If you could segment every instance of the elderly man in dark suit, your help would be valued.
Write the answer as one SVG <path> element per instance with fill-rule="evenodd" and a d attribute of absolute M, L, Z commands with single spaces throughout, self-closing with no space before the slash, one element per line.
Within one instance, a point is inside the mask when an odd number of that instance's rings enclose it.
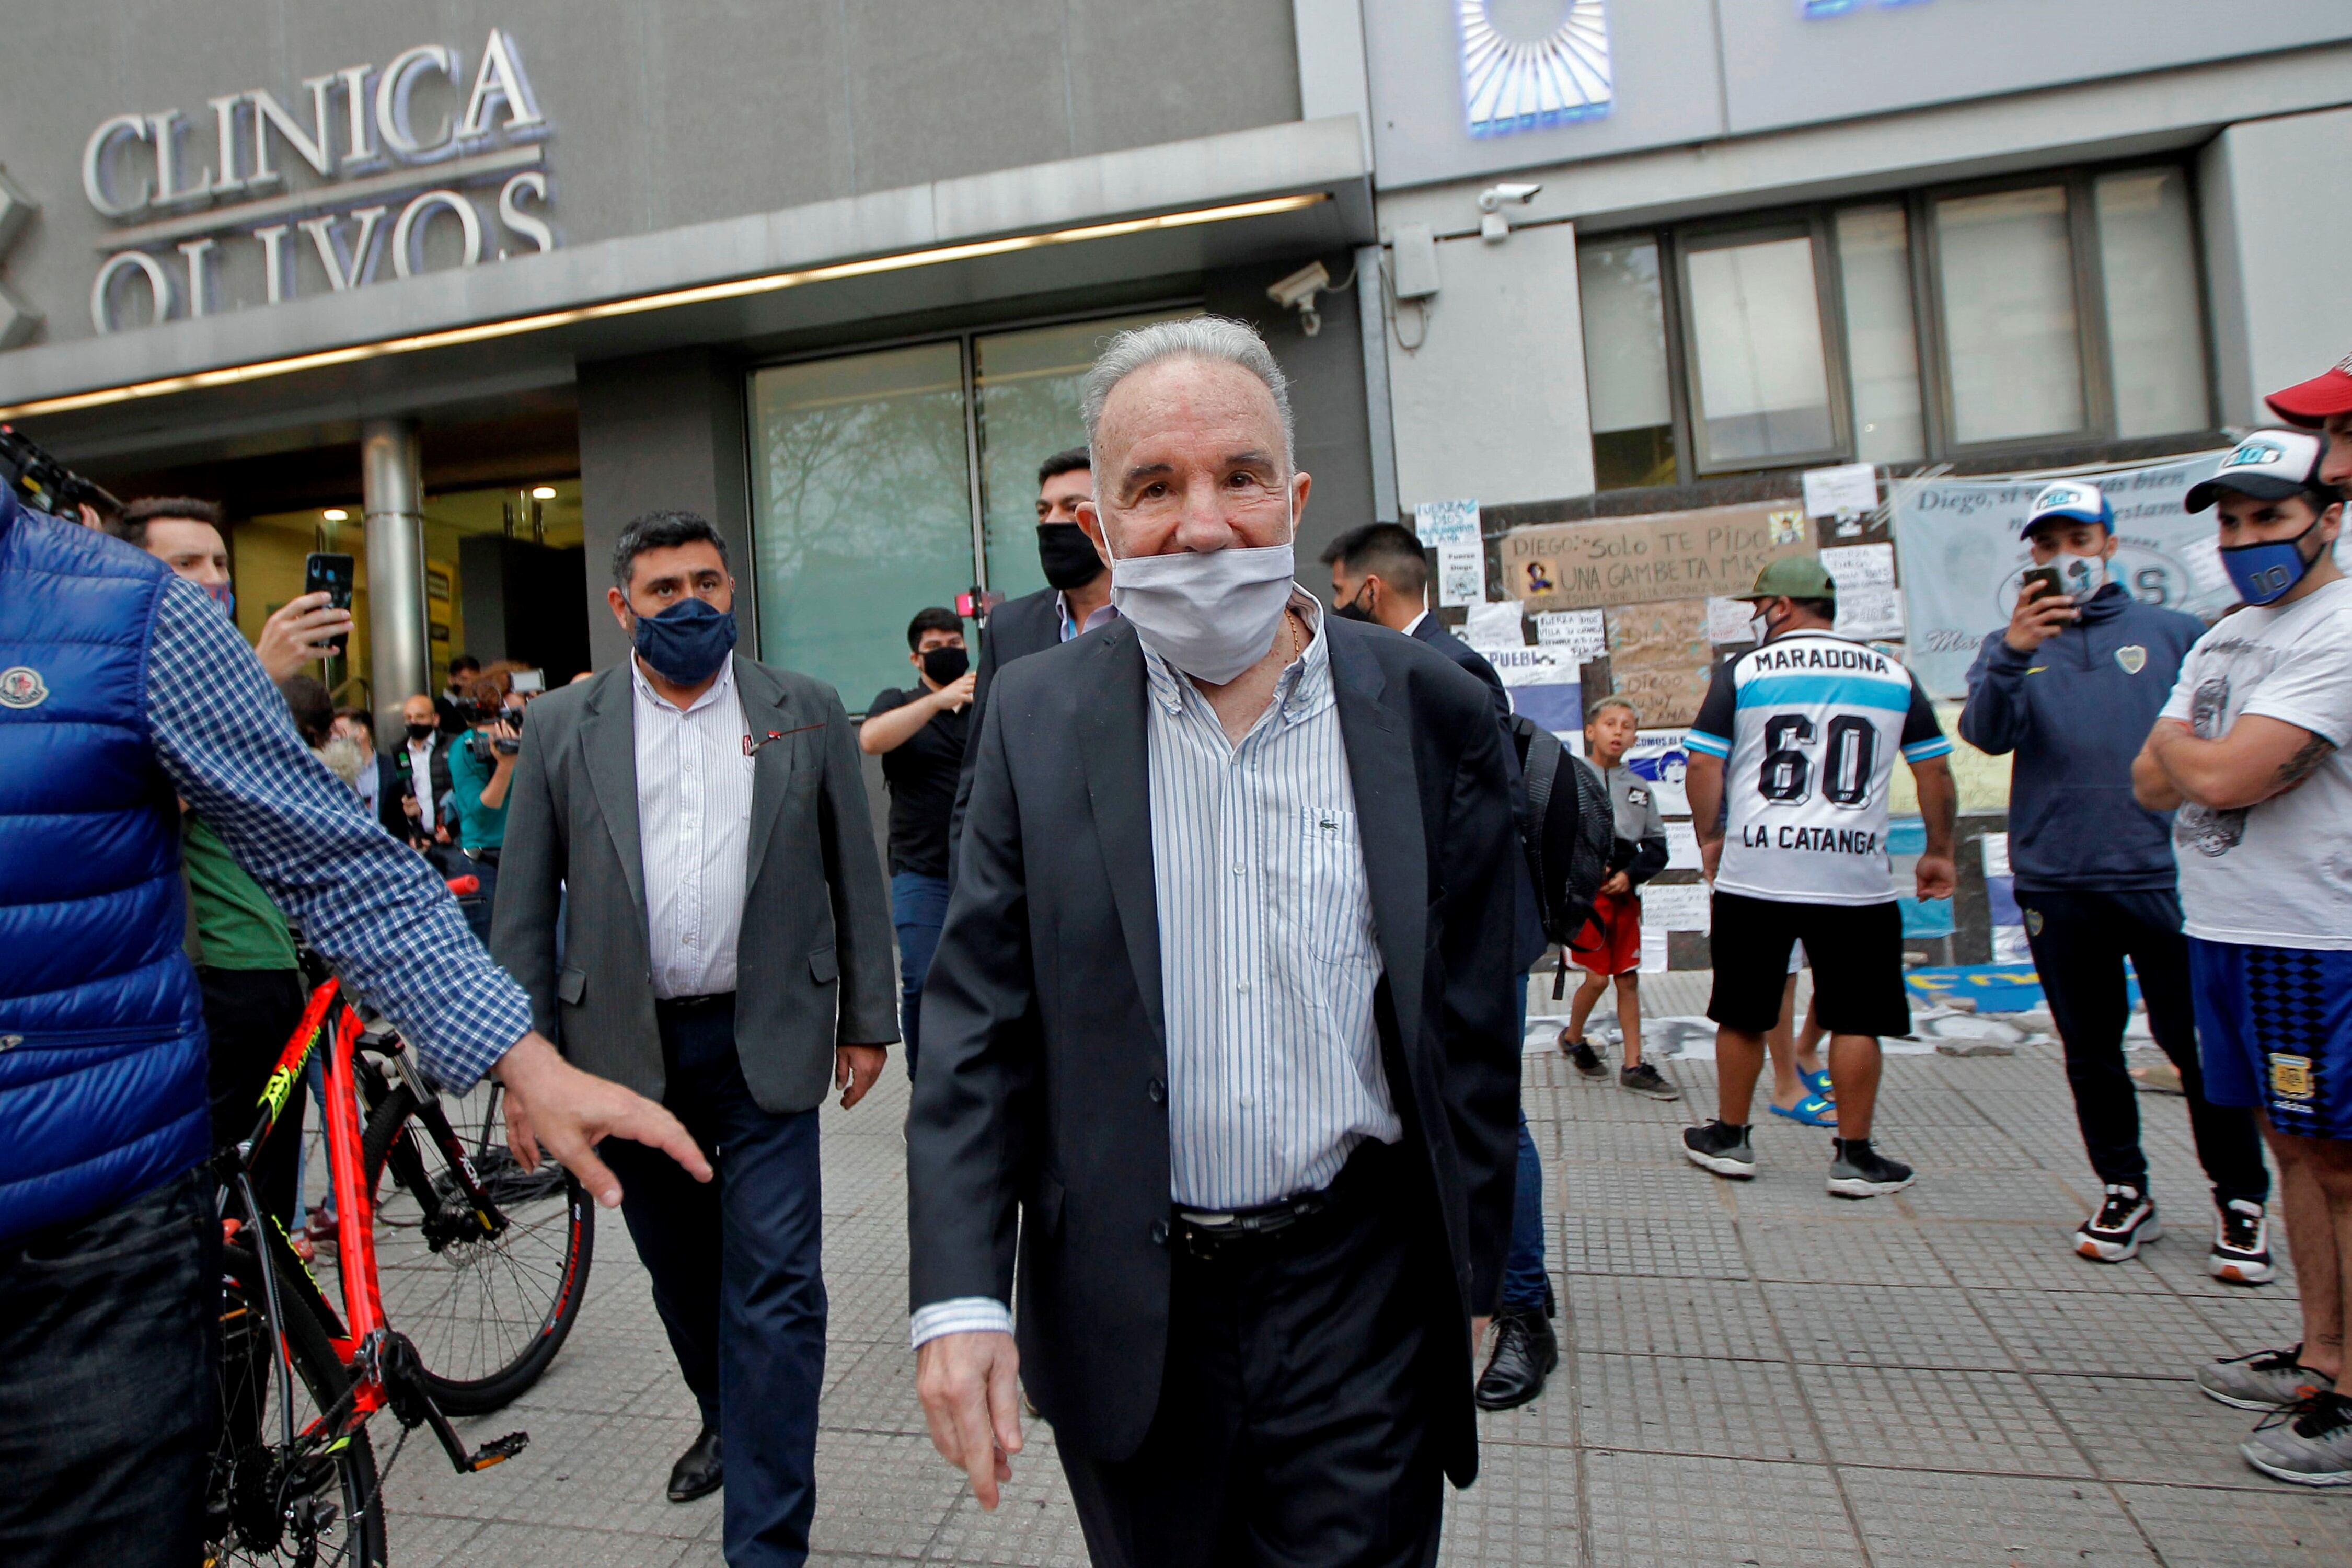
<path fill-rule="evenodd" d="M 721 536 L 699 516 L 664 511 L 633 521 L 615 542 L 610 605 L 634 647 L 626 664 L 534 702 L 512 782 L 491 951 L 530 993 L 536 1022 L 575 1062 L 662 1101 L 696 1136 L 719 1173 L 707 1187 L 629 1146 L 610 1152 L 626 1184 L 623 1209 L 683 1374 L 701 1408 L 704 1431 L 673 1469 L 668 1494 L 682 1502 L 724 1485 L 726 1558 L 735 1567 L 803 1563 L 814 1500 L 814 1449 L 824 1346 L 816 1108 L 832 1085 L 854 1106 L 872 1084 L 897 1034 L 888 902 L 873 843 L 855 734 L 833 688 L 734 654 L 733 586 Z"/>
<path fill-rule="evenodd" d="M 1310 480 L 1293 469 L 1286 380 L 1261 341 L 1243 323 L 1201 317 L 1124 333 L 1104 353 L 1084 393 L 1098 487 L 1086 523 L 1113 563 L 1118 621 L 1004 670 L 982 728 L 957 888 L 925 996 L 925 1054 L 908 1127 L 917 1381 L 935 1443 L 990 1507 L 1021 1443 L 1016 1376 L 1053 1427 L 1096 1563 L 1424 1563 L 1436 1552 L 1443 1477 L 1473 1479 L 1472 1333 L 1496 1301 L 1510 1218 L 1518 1071 L 1507 994 L 1515 847 L 1500 731 L 1476 682 L 1413 641 L 1330 617 L 1293 580 L 1292 539 Z"/>

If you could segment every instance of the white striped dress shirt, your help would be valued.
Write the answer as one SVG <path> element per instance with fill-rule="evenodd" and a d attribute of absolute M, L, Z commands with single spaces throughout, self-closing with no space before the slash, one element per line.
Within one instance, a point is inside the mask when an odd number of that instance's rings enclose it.
<path fill-rule="evenodd" d="M 635 778 L 653 994 L 661 999 L 732 992 L 737 985 L 739 934 L 747 885 L 747 858 L 755 762 L 742 746 L 748 731 L 730 658 L 713 685 L 683 711 L 657 695 L 632 656 Z"/>
<path fill-rule="evenodd" d="M 1327 1185 L 1365 1136 L 1393 1143 L 1402 1135 L 1381 1067 L 1372 996 L 1381 973 L 1350 781 L 1318 608 L 1302 594 L 1293 603 L 1315 631 L 1302 656 L 1279 677 L 1273 702 L 1237 745 L 1230 742 L 1204 694 L 1148 648 L 1148 759 L 1168 1068 L 1171 1199 L 1186 1208 L 1223 1210 L 1257 1205 Z"/>
<path fill-rule="evenodd" d="M 1398 1142 L 1402 1133 L 1381 1065 L 1372 998 L 1382 972 L 1319 605 L 1302 591 L 1291 602 L 1315 632 L 1302 655 L 1278 679 L 1273 702 L 1237 745 L 1229 741 L 1204 695 L 1147 647 L 1147 758 L 1168 1068 L 1171 1199 L 1181 1207 L 1213 1211 L 1253 1206 L 1328 1185 L 1363 1138 Z M 1012 1330 L 1007 1305 L 983 1297 L 929 1303 L 912 1315 L 915 1345 L 950 1332 Z"/>

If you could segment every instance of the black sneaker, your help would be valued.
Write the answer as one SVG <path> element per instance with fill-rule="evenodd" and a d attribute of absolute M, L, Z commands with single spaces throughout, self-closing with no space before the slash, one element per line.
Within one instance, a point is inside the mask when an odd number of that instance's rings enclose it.
<path fill-rule="evenodd" d="M 2209 1260 L 2209 1271 L 2213 1278 L 2227 1282 L 2252 1285 L 2267 1283 L 2275 1277 L 2267 1240 L 2267 1224 L 2263 1205 L 2249 1199 L 2232 1199 L 2219 1210 L 2217 1230 Z"/>
<path fill-rule="evenodd" d="M 1557 1367 L 1559 1357 L 1557 1339 L 1540 1307 L 1505 1310 L 1496 1317 L 1495 1349 L 1476 1385 L 1474 1396 L 1477 1407 L 1493 1412 L 1523 1406 L 1540 1395 L 1549 1374 Z"/>
<path fill-rule="evenodd" d="M 2153 1200 L 2138 1188 L 2109 1183 L 2105 1188 L 2105 1198 L 2098 1213 L 2078 1228 L 2074 1237 L 2074 1250 L 2081 1257 L 2106 1263 L 2118 1263 L 2135 1257 L 2142 1244 L 2161 1238 L 2162 1229 Z"/>
<path fill-rule="evenodd" d="M 1564 1027 L 1560 1032 L 1558 1043 L 1578 1071 L 1587 1079 L 1606 1079 L 1608 1070 L 1591 1044 L 1582 1038 L 1571 1039 Z"/>
<path fill-rule="evenodd" d="M 1662 1077 L 1654 1065 L 1645 1061 L 1622 1069 L 1618 1077 L 1621 1087 L 1627 1091 L 1662 1101 L 1676 1101 L 1681 1098 L 1680 1091 Z"/>
<path fill-rule="evenodd" d="M 1716 1174 L 1736 1180 L 1750 1180 L 1756 1173 L 1756 1161 L 1750 1143 L 1750 1129 L 1745 1125 L 1735 1127 L 1717 1120 L 1702 1127 L 1686 1128 L 1682 1136 L 1684 1152 L 1691 1163 Z"/>
<path fill-rule="evenodd" d="M 1881 1156 L 1867 1140 L 1834 1139 L 1833 1160 L 1828 1175 L 1827 1191 L 1832 1195 L 1853 1199 L 1862 1199 L 1890 1194 L 1908 1187 L 1916 1179 L 1911 1167 Z"/>

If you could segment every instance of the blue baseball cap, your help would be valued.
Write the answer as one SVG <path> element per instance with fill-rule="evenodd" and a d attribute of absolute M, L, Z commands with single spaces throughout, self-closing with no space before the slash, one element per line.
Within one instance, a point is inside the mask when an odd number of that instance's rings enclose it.
<path fill-rule="evenodd" d="M 2051 483 L 2036 496 L 2021 529 L 2021 537 L 2030 536 L 2035 528 L 2046 521 L 2056 520 L 2097 523 L 2113 532 L 2114 516 L 2112 506 L 2097 485 L 2087 481 L 2069 479 Z"/>

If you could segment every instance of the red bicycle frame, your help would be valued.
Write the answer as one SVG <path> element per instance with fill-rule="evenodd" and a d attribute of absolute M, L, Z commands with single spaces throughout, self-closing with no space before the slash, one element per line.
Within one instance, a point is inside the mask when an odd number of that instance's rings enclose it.
<path fill-rule="evenodd" d="M 337 1354 L 352 1377 L 341 1429 L 351 1431 L 389 1405 L 406 1428 L 428 1423 L 459 1471 L 478 1471 L 512 1456 L 528 1439 L 520 1433 L 495 1440 L 469 1454 L 423 1386 L 415 1350 L 383 1318 L 373 1240 L 373 1187 L 364 1166 L 364 1137 L 353 1054 L 363 1026 L 332 974 L 322 974 L 264 1089 L 259 1122 L 246 1147 L 247 1166 L 273 1131 L 299 1083 L 313 1051 L 325 1040 L 329 1047 L 324 1066 L 325 1141 L 337 1209 L 339 1267 L 345 1314 L 339 1323 L 312 1275 L 309 1282 Z M 292 1254 L 281 1230 L 263 1242 Z"/>

